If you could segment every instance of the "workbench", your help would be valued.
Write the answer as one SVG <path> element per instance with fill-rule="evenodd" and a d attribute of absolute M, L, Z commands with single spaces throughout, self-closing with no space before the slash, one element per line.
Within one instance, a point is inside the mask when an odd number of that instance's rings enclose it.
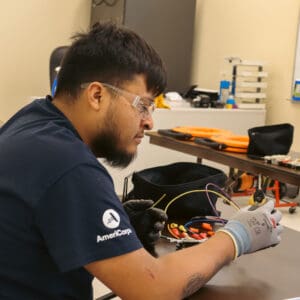
<path fill-rule="evenodd" d="M 225 165 L 231 168 L 234 168 L 257 175 L 259 174 L 270 177 L 272 179 L 285 183 L 289 183 L 298 186 L 300 185 L 300 170 L 297 170 L 268 163 L 263 160 L 256 160 L 248 158 L 246 154 L 235 153 L 217 150 L 207 146 L 197 144 L 192 141 L 183 141 L 161 135 L 156 132 L 147 132 L 146 135 L 149 136 L 149 143 L 155 145 L 195 156 L 199 162 L 204 159 Z"/>
<path fill-rule="evenodd" d="M 205 108 L 179 108 L 174 109 L 156 109 L 152 116 L 154 125 L 153 130 L 164 129 L 169 129 L 178 126 L 194 126 L 218 128 L 229 130 L 238 135 L 247 135 L 247 130 L 252 127 L 265 125 L 266 110 L 262 109 L 227 109 Z M 100 160 L 105 166 L 113 178 L 115 189 L 118 195 L 122 195 L 124 178 L 136 171 L 151 167 L 168 164 L 180 161 L 193 162 L 194 158 L 193 156 L 163 148 L 154 146 L 149 143 L 149 137 L 145 136 L 142 142 L 138 147 L 138 151 L 136 159 L 127 167 L 123 169 L 118 168 L 114 168 L 108 165 L 102 160 Z M 214 166 L 218 168 L 219 166 Z"/>
<path fill-rule="evenodd" d="M 282 240 L 280 244 L 275 247 L 270 248 L 250 254 L 244 255 L 224 267 L 214 276 L 209 281 L 205 286 L 192 296 L 186 298 L 192 300 L 200 299 L 211 300 L 255 300 L 281 300 L 289 298 L 300 297 L 300 289 L 298 276 L 300 268 L 300 261 L 298 251 L 300 236 L 300 232 L 285 227 L 282 236 Z M 157 246 L 159 255 L 163 255 L 169 252 L 175 251 L 176 247 L 172 244 L 162 239 Z M 201 264 L 201 257 L 194 263 Z"/>

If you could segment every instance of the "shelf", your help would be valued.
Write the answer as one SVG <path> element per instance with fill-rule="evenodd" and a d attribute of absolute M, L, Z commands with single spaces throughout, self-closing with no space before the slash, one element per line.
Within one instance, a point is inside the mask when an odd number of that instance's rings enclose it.
<path fill-rule="evenodd" d="M 236 87 L 244 87 L 261 88 L 265 88 L 267 87 L 267 83 L 265 82 L 260 82 L 252 81 L 254 82 L 246 81 L 236 81 Z"/>
<path fill-rule="evenodd" d="M 268 77 L 268 73 L 266 72 L 261 72 L 245 71 L 237 71 L 237 76 L 250 77 L 254 77 L 263 78 Z"/>
<path fill-rule="evenodd" d="M 246 92 L 236 92 L 235 96 L 236 98 L 251 99 L 264 99 L 266 98 L 266 94 L 264 93 L 256 93 L 252 92 L 254 93 Z"/>
<path fill-rule="evenodd" d="M 247 61 L 241 60 L 241 62 L 233 65 L 232 74 L 232 92 L 238 103 L 247 99 L 251 102 L 259 102 L 266 99 L 266 95 L 265 90 L 267 87 L 267 83 L 265 79 L 268 77 L 268 73 L 263 70 L 263 62 Z"/>

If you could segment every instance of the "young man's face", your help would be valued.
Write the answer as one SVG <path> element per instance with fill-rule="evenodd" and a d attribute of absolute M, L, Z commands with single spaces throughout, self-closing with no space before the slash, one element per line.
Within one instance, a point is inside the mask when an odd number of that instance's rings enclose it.
<path fill-rule="evenodd" d="M 153 128 L 153 122 L 151 114 L 141 109 L 141 106 L 135 107 L 132 105 L 136 95 L 148 98 L 151 98 L 151 94 L 147 91 L 145 81 L 143 76 L 136 76 L 135 79 L 127 82 L 123 85 L 120 91 L 112 91 L 111 96 L 110 103 L 107 109 L 104 120 L 102 120 L 101 129 L 98 134 L 93 140 L 91 146 L 93 151 L 97 156 L 106 158 L 109 163 L 114 166 L 126 167 L 134 158 L 137 152 L 137 148 L 144 136 L 144 130 L 148 130 Z M 113 88 L 104 86 L 105 89 L 109 90 Z"/>

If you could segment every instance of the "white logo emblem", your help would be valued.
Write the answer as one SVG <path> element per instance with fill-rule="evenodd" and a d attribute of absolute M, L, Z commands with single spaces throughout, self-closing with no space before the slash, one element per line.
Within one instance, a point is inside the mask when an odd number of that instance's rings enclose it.
<path fill-rule="evenodd" d="M 114 210 L 113 209 L 109 209 L 105 211 L 102 217 L 102 221 L 103 223 L 106 227 L 111 229 L 116 228 L 119 226 L 120 222 L 120 217 L 118 213 Z"/>

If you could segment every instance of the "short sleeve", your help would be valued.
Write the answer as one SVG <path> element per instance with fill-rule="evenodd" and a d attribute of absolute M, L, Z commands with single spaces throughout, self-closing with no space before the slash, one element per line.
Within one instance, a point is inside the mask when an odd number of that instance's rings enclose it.
<path fill-rule="evenodd" d="M 56 183 L 49 187 L 44 197 L 40 200 L 35 212 L 37 225 L 45 241 L 46 246 L 55 263 L 61 271 L 68 271 L 85 265 L 91 262 L 108 258 L 124 254 L 141 248 L 142 246 L 127 216 L 119 199 L 115 193 L 113 183 L 111 178 L 107 172 L 101 165 L 97 166 L 85 164 L 76 167 L 62 176 Z"/>

